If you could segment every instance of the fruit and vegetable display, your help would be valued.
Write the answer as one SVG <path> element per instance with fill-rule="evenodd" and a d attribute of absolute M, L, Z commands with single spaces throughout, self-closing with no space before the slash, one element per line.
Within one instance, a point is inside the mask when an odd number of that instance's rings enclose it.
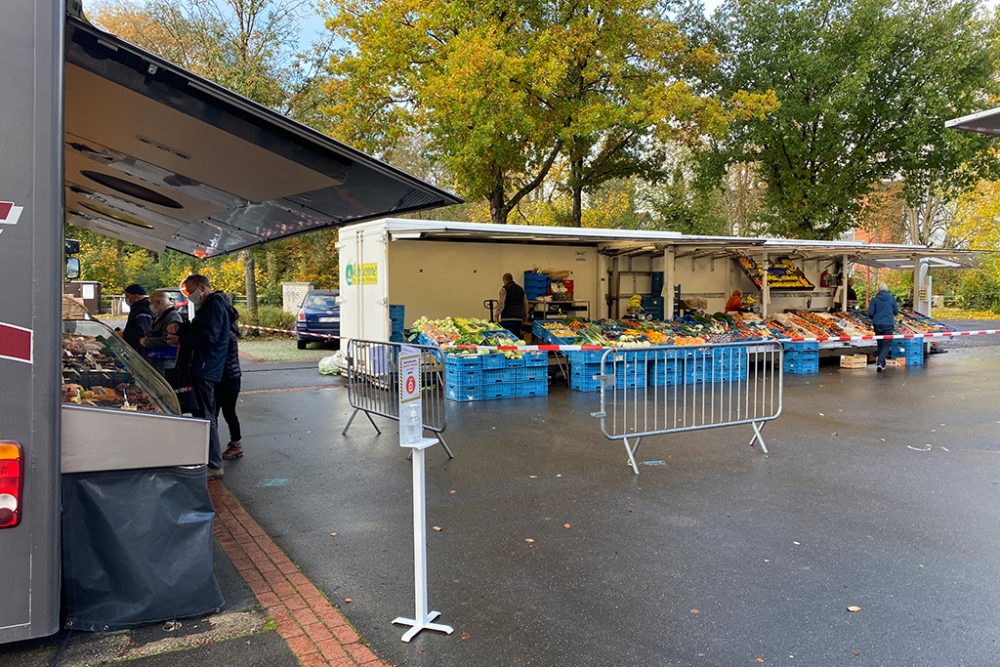
<path fill-rule="evenodd" d="M 511 345 L 524 344 L 524 340 L 518 340 L 509 332 L 496 323 L 476 318 L 456 318 L 429 319 L 423 317 L 412 323 L 410 341 L 427 345 L 453 346 L 472 345 Z"/>
<path fill-rule="evenodd" d="M 101 336 L 81 335 L 67 332 L 63 334 L 62 375 L 62 399 L 64 404 L 70 404 L 145 412 L 163 413 L 164 409 L 148 395 L 147 391 L 140 385 L 124 360 L 121 348 L 123 343 Z"/>
<path fill-rule="evenodd" d="M 790 310 L 764 319 L 756 313 L 716 313 L 712 315 L 693 314 L 675 321 L 652 321 L 628 319 L 587 321 L 570 319 L 563 322 L 537 321 L 534 326 L 535 338 L 547 343 L 624 347 L 650 345 L 690 345 L 787 338 L 850 337 L 873 335 L 874 330 L 868 317 L 860 313 L 819 313 L 803 310 Z M 504 343 L 486 342 L 485 330 L 499 326 L 485 321 L 459 318 L 440 320 L 418 320 L 414 327 L 425 336 L 424 341 L 444 345 L 493 345 Z M 916 313 L 902 313 L 897 321 L 895 332 L 902 334 L 931 333 L 953 330 L 948 325 Z M 510 334 L 507 344 L 514 343 Z"/>
<path fill-rule="evenodd" d="M 769 261 L 767 282 L 770 289 L 777 290 L 811 290 L 815 287 L 789 258 L 780 258 Z M 753 258 L 742 256 L 736 259 L 737 263 L 758 289 L 763 287 L 763 269 Z"/>

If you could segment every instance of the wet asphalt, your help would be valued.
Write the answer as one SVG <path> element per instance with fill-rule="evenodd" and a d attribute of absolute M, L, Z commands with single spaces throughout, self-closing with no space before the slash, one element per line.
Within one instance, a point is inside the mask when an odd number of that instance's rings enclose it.
<path fill-rule="evenodd" d="M 309 368 L 282 371 L 296 388 L 286 391 L 264 366 L 246 375 L 240 406 L 247 457 L 227 466 L 225 482 L 266 530 L 347 615 L 380 656 L 399 665 L 757 665 L 922 665 L 1000 665 L 1000 533 L 997 528 L 1000 493 L 1000 341 L 995 337 L 946 346 L 950 353 L 930 356 L 927 365 L 875 374 L 874 369 L 842 370 L 825 361 L 818 376 L 786 376 L 784 414 L 764 430 L 771 455 L 749 448 L 749 426 L 646 439 L 639 453 L 641 475 L 631 475 L 621 444 L 605 440 L 590 413 L 597 409 L 597 395 L 571 392 L 555 379 L 549 397 L 449 405 L 447 438 L 457 458 L 449 462 L 438 446 L 428 451 L 427 501 L 429 542 L 430 607 L 456 630 L 450 637 L 426 632 L 407 645 L 392 618 L 413 615 L 411 471 L 393 425 L 381 421 L 383 436 L 359 419 L 345 438 L 340 433 L 350 413 L 346 391 Z"/>

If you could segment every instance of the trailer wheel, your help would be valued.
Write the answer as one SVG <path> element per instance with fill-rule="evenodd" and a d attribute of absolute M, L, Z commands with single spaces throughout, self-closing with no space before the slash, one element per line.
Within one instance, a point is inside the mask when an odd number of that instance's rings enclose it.
<path fill-rule="evenodd" d="M 305 350 L 308 343 L 306 340 L 297 340 L 297 349 L 299 350 Z"/>

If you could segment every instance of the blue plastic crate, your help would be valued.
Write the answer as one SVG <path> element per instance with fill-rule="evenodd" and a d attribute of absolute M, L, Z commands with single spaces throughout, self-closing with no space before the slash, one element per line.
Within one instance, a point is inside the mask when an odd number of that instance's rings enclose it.
<path fill-rule="evenodd" d="M 542 326 L 542 321 L 536 320 L 532 326 L 532 332 L 535 337 L 547 343 L 559 345 L 560 344 L 572 344 L 575 340 L 575 338 L 560 338 L 554 335 Z"/>
<path fill-rule="evenodd" d="M 506 381 L 506 373 L 505 369 L 491 369 L 482 371 L 482 385 L 489 385 L 502 383 Z"/>
<path fill-rule="evenodd" d="M 600 391 L 601 386 L 601 380 L 597 379 L 590 379 L 580 376 L 574 375 L 570 377 L 570 388 L 575 391 L 590 392 Z"/>
<path fill-rule="evenodd" d="M 543 380 L 547 381 L 548 375 L 548 371 L 547 367 L 525 367 L 518 370 L 518 382 L 530 382 Z"/>
<path fill-rule="evenodd" d="M 446 384 L 449 386 L 464 387 L 482 386 L 483 380 L 482 371 L 472 371 L 474 372 L 450 373 L 446 373 Z"/>
<path fill-rule="evenodd" d="M 514 390 L 516 397 L 525 397 L 547 395 L 548 393 L 548 381 L 534 381 L 532 382 L 526 382 L 516 385 Z"/>
<path fill-rule="evenodd" d="M 579 351 L 572 351 L 567 353 L 567 357 L 572 365 L 581 363 L 588 364 L 599 364 L 601 360 L 606 352 L 605 350 L 583 350 Z"/>
<path fill-rule="evenodd" d="M 485 385 L 480 388 L 481 400 L 497 400 L 506 398 L 510 398 L 514 396 L 514 386 L 512 385 L 494 384 L 496 385 Z"/>
<path fill-rule="evenodd" d="M 446 390 L 446 395 L 448 399 L 459 401 L 473 401 L 482 400 L 482 390 L 480 386 L 470 387 L 458 387 L 449 385 Z"/>
<path fill-rule="evenodd" d="M 521 368 L 525 366 L 525 361 L 523 357 L 517 356 L 519 357 L 505 357 L 506 361 L 506 368 Z"/>
<path fill-rule="evenodd" d="M 506 367 L 507 358 L 502 354 L 486 354 L 484 355 L 480 355 L 482 368 L 485 370 L 498 369 L 502 369 Z"/>
<path fill-rule="evenodd" d="M 661 293 L 664 285 L 664 272 L 653 272 L 651 276 L 651 294 L 657 295 Z"/>
<path fill-rule="evenodd" d="M 818 357 L 813 359 L 790 355 L 786 355 L 784 361 L 784 372 L 788 374 L 815 374 L 819 372 L 819 362 Z"/>
<path fill-rule="evenodd" d="M 524 364 L 527 367 L 548 367 L 548 352 L 534 351 L 531 352 L 525 352 L 523 356 Z"/>
<path fill-rule="evenodd" d="M 814 341 L 808 342 L 787 342 L 783 343 L 784 349 L 788 352 L 801 352 L 818 351 L 819 347 L 819 343 Z"/>
<path fill-rule="evenodd" d="M 475 355 L 463 354 L 450 354 L 445 355 L 446 365 L 446 369 L 465 370 L 482 369 L 482 357 L 486 355 L 473 354 Z"/>

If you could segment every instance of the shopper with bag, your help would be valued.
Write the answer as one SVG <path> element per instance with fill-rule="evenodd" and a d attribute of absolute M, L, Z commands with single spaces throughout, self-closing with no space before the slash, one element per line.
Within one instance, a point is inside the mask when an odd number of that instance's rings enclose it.
<path fill-rule="evenodd" d="M 898 304 L 895 298 L 888 290 L 887 284 L 883 282 L 878 285 L 879 290 L 869 305 L 869 317 L 871 318 L 875 334 L 880 336 L 893 334 L 895 322 L 899 312 Z M 877 343 L 878 356 L 876 370 L 879 374 L 885 370 L 887 354 L 891 345 L 891 340 L 879 339 Z"/>

